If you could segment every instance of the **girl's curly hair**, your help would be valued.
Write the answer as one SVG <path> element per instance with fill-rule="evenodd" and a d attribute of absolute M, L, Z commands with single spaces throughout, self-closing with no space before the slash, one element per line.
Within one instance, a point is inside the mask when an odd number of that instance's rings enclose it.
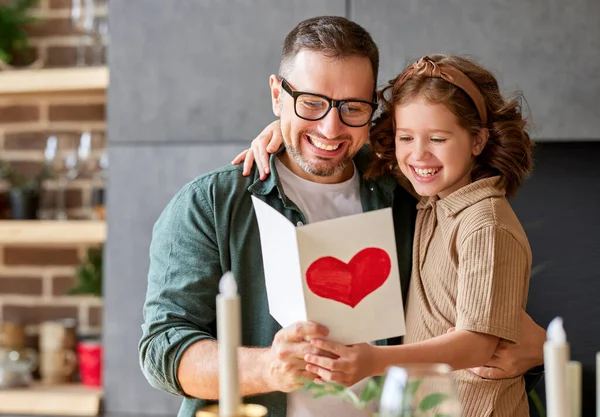
<path fill-rule="evenodd" d="M 431 60 L 440 64 L 451 65 L 462 72 L 474 82 L 485 99 L 488 118 L 487 124 L 483 126 L 474 102 L 463 90 L 440 78 L 432 78 L 422 75 L 414 75 L 401 84 L 397 82 L 410 66 L 388 84 L 380 96 L 382 104 L 382 113 L 374 120 L 370 133 L 370 141 L 373 152 L 373 162 L 365 174 L 371 178 L 388 174 L 396 176 L 402 183 L 407 183 L 399 168 L 395 154 L 395 132 L 394 111 L 395 107 L 405 105 L 419 96 L 430 102 L 443 104 L 456 116 L 458 123 L 472 135 L 476 135 L 482 128 L 489 129 L 489 138 L 482 153 L 476 157 L 471 174 L 473 181 L 494 176 L 500 176 L 499 186 L 504 188 L 508 197 L 513 196 L 522 182 L 531 172 L 533 168 L 532 151 L 534 144 L 526 130 L 527 123 L 523 116 L 520 103 L 522 96 L 519 92 L 508 101 L 502 96 L 496 79 L 490 72 L 479 65 L 463 57 L 444 55 L 430 55 Z"/>

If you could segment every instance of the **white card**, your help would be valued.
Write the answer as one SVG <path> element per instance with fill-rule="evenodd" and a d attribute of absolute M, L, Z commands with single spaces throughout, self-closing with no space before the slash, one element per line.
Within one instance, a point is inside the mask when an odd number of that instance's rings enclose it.
<path fill-rule="evenodd" d="M 405 331 L 404 313 L 393 223 L 392 212 L 390 208 L 310 224 L 296 227 L 283 215 L 258 198 L 252 197 L 259 227 L 268 301 L 271 315 L 284 327 L 298 321 L 315 321 L 328 327 L 330 331 L 328 338 L 339 343 L 348 344 L 367 342 L 404 335 Z"/>

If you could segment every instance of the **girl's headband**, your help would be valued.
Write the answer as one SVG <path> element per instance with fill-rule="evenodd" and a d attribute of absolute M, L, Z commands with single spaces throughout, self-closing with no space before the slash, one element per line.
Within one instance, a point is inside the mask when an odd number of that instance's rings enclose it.
<path fill-rule="evenodd" d="M 487 112 L 484 98 L 479 89 L 471 79 L 462 72 L 450 64 L 438 63 L 434 62 L 430 57 L 424 56 L 403 72 L 399 79 L 395 82 L 395 86 L 399 87 L 408 79 L 416 75 L 432 78 L 441 78 L 461 89 L 471 98 L 475 105 L 479 114 L 481 121 L 484 126 L 487 124 Z"/>

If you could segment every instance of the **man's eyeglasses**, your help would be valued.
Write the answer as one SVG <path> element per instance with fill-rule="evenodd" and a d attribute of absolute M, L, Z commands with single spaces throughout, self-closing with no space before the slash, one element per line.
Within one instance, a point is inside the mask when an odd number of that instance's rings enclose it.
<path fill-rule="evenodd" d="M 294 107 L 296 115 L 302 119 L 312 121 L 316 121 L 324 118 L 333 107 L 337 108 L 339 117 L 341 122 L 351 127 L 360 127 L 364 126 L 370 122 L 373 114 L 378 107 L 378 103 L 359 100 L 334 100 L 323 95 L 298 91 L 293 90 L 287 81 L 281 77 L 282 88 L 294 98 Z"/>

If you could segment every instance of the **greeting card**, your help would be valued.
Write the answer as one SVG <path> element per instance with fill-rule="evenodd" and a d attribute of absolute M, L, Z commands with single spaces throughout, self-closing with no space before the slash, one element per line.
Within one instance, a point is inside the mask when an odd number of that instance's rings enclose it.
<path fill-rule="evenodd" d="M 367 342 L 403 335 L 405 331 L 404 313 L 392 214 L 391 209 L 385 209 L 313 223 L 296 227 L 287 218 L 258 198 L 252 196 L 259 227 L 266 284 L 270 314 L 284 327 L 298 321 L 315 321 L 328 327 L 330 331 L 328 338 L 343 344 Z"/>

